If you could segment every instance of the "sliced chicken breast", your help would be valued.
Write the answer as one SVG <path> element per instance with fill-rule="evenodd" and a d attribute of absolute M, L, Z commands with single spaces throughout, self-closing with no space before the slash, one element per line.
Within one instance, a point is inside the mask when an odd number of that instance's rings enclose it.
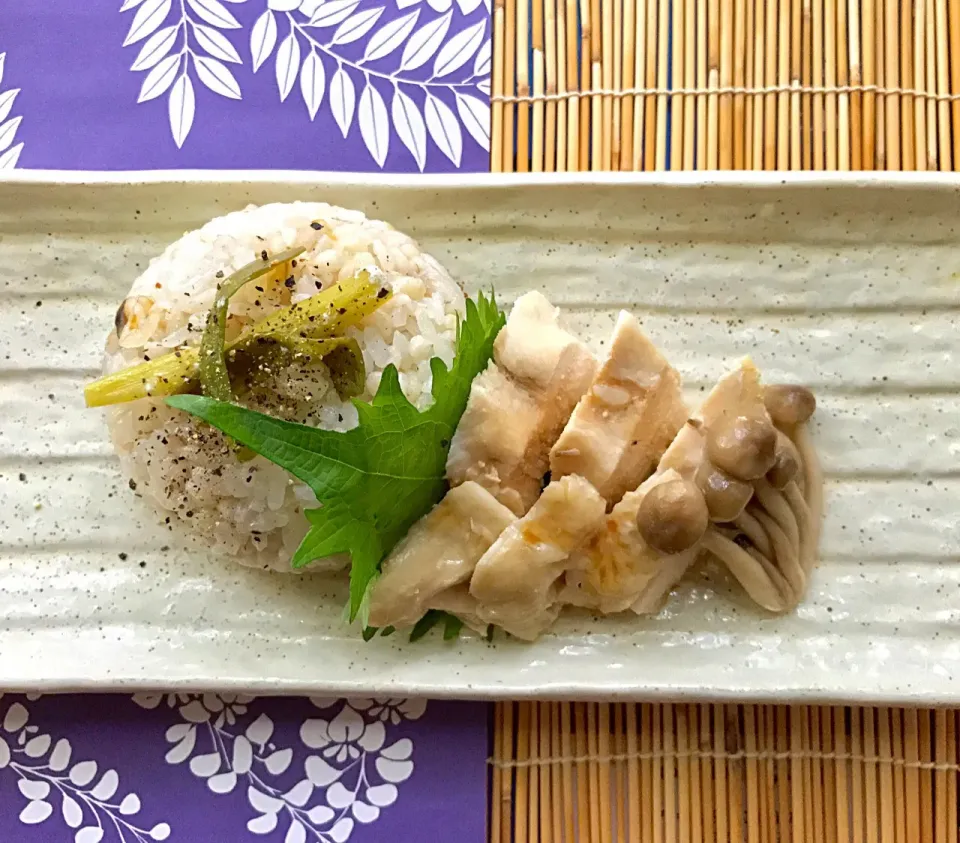
<path fill-rule="evenodd" d="M 600 367 L 590 388 L 580 400 L 566 426 L 550 452 L 550 470 L 553 479 L 575 473 L 589 480 L 610 505 L 616 504 L 627 491 L 634 489 L 655 470 L 658 461 L 686 420 L 688 412 L 682 397 L 680 377 L 643 333 L 636 318 L 622 311 L 615 328 L 607 357 Z"/>
<path fill-rule="evenodd" d="M 533 640 L 555 620 L 559 612 L 558 583 L 566 567 L 568 558 L 584 541 L 597 532 L 605 517 L 606 503 L 589 482 L 580 477 L 571 475 L 550 483 L 527 514 L 510 525 L 484 554 L 477 564 L 470 582 L 470 593 L 477 601 L 476 615 L 485 622 L 497 625 L 519 638 Z"/>
<path fill-rule="evenodd" d="M 477 562 L 509 524 L 515 520 L 515 516 L 477 483 L 467 482 L 448 492 L 441 502 L 416 523 L 383 563 L 382 572 L 371 593 L 369 623 L 376 627 L 392 626 L 403 627 L 416 623 L 432 605 L 430 601 L 438 594 L 451 587 L 469 580 Z"/>
<path fill-rule="evenodd" d="M 453 487 L 470 480 L 480 484 L 518 516 L 527 512 L 539 496 L 549 464 L 549 452 L 578 401 L 592 383 L 597 363 L 584 344 L 558 325 L 559 312 L 539 293 L 531 292 L 518 299 L 495 343 L 493 363 L 473 381 L 468 405 L 452 440 L 446 474 Z"/>

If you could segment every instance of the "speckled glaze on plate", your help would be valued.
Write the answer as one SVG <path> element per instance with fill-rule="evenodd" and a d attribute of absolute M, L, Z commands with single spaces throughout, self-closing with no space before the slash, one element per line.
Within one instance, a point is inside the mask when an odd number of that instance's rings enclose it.
<path fill-rule="evenodd" d="M 0 687 L 47 689 L 203 688 L 271 693 L 599 698 L 739 698 L 960 703 L 960 196 L 956 182 L 882 179 L 721 178 L 509 178 L 356 180 L 299 174 L 18 174 L 0 185 L 0 531 Z M 344 585 L 317 578 L 261 574 L 189 548 L 162 528 L 119 478 L 100 412 L 82 409 L 81 385 L 96 374 L 114 309 L 148 259 L 188 229 L 247 203 L 310 198 L 362 209 L 410 232 L 471 289 L 493 284 L 506 299 L 533 286 L 564 307 L 569 323 L 600 352 L 619 308 L 630 308 L 683 376 L 693 399 L 743 354 L 751 353 L 768 381 L 800 381 L 820 396 L 816 432 L 829 482 L 821 563 L 801 609 L 786 618 L 763 616 L 727 586 L 687 582 L 657 618 L 564 616 L 552 632 L 534 645 L 470 638 L 450 645 L 432 638 L 410 646 L 398 636 L 365 644 L 340 622 Z"/>

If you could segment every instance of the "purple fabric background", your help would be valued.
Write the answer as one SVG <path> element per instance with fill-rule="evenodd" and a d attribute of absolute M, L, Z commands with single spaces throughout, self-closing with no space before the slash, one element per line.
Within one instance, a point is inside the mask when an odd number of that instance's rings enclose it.
<path fill-rule="evenodd" d="M 490 35 L 489 0 L 61 0 L 6 0 L 0 4 L 0 167 L 105 170 L 223 168 L 438 172 L 488 169 Z M 239 841 L 354 843 L 444 840 L 454 833 L 462 843 L 485 840 L 487 711 L 483 705 L 437 702 L 238 699 L 208 695 L 33 697 L 0 694 L 0 838 L 32 843 L 131 843 L 165 839 L 179 843 L 232 843 Z M 131 70 L 151 41 L 162 43 L 164 31 L 176 36 L 140 70 Z M 350 79 L 333 83 L 339 66 Z M 264 38 L 277 23 L 277 40 Z M 293 27 L 298 49 L 286 40 Z"/>

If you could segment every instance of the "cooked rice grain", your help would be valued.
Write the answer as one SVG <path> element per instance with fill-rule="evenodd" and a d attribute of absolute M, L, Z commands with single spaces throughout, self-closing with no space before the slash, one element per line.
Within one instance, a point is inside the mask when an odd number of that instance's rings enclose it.
<path fill-rule="evenodd" d="M 122 330 L 109 334 L 104 370 L 111 373 L 199 340 L 220 279 L 262 254 L 303 246 L 292 280 L 278 278 L 248 285 L 231 300 L 228 337 L 279 307 L 303 300 L 362 269 L 370 269 L 395 295 L 351 332 L 362 346 L 367 373 L 365 400 L 373 397 L 385 366 L 395 364 L 404 393 L 419 408 L 430 403 L 430 359 L 437 356 L 449 365 L 453 358 L 457 313 L 463 310 L 463 294 L 442 266 L 406 235 L 361 213 L 320 203 L 296 203 L 255 206 L 217 218 L 168 247 L 135 282 L 116 320 Z M 173 531 L 185 531 L 212 544 L 217 551 L 253 566 L 289 572 L 289 559 L 308 528 L 303 509 L 317 504 L 308 487 L 262 457 L 240 463 L 219 433 L 158 401 L 147 399 L 109 409 L 107 423 L 123 469 L 138 493 L 156 506 Z M 248 405 L 274 415 L 328 429 L 347 429 L 357 424 L 355 407 L 339 399 L 322 364 L 307 372 L 299 365 L 278 373 L 272 385 L 245 399 Z M 333 570 L 344 566 L 344 557 L 318 561 L 312 569 Z"/>

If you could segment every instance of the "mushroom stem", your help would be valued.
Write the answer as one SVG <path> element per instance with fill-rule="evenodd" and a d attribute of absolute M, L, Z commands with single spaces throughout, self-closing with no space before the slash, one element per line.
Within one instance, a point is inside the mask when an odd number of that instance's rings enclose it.
<path fill-rule="evenodd" d="M 815 547 L 812 543 L 812 526 L 811 515 L 808 505 L 796 483 L 791 483 L 782 491 L 796 518 L 800 531 L 800 561 L 805 573 L 809 573 L 813 566 Z"/>
<path fill-rule="evenodd" d="M 761 509 L 755 508 L 751 513 L 761 525 L 769 538 L 774 550 L 774 555 L 771 559 L 790 585 L 793 594 L 802 595 L 806 586 L 806 577 L 799 559 L 799 545 L 793 545 L 774 519 Z"/>
<path fill-rule="evenodd" d="M 822 526 L 823 502 L 824 497 L 822 469 L 807 425 L 800 425 L 794 432 L 793 439 L 800 455 L 803 468 L 804 485 L 803 492 L 809 511 L 809 534 L 810 548 L 809 569 L 815 564 Z"/>
<path fill-rule="evenodd" d="M 715 527 L 709 527 L 703 539 L 703 547 L 719 559 L 742 585 L 750 597 L 760 606 L 772 612 L 782 612 L 793 602 L 789 595 L 789 586 L 777 572 L 769 569 L 756 558 L 731 540 L 722 535 Z"/>
<path fill-rule="evenodd" d="M 784 496 L 765 479 L 761 479 L 755 482 L 755 491 L 756 499 L 772 517 L 785 533 L 792 546 L 799 548 L 800 544 L 800 531 L 797 520 Z"/>
<path fill-rule="evenodd" d="M 744 511 L 736 520 L 732 522 L 735 527 L 746 536 L 757 549 L 760 554 L 768 558 L 772 558 L 774 554 L 770 540 L 759 521 L 748 511 Z"/>

